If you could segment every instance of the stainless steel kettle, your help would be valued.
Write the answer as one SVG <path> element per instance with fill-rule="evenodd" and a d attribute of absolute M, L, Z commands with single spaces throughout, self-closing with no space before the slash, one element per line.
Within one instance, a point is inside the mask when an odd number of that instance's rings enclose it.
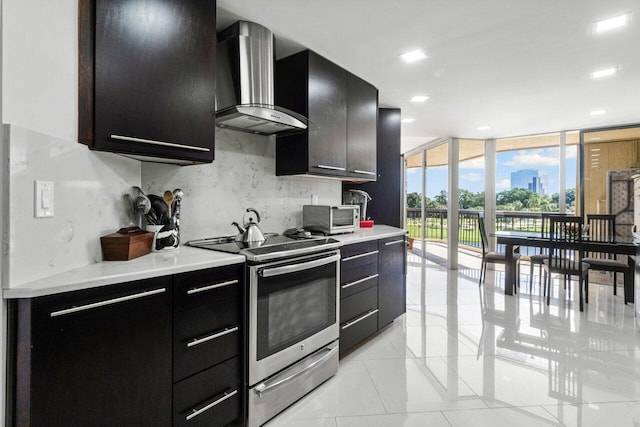
<path fill-rule="evenodd" d="M 255 223 L 250 215 L 248 221 L 244 223 L 244 226 L 240 226 L 236 221 L 232 222 L 232 225 L 236 227 L 239 233 L 236 237 L 236 241 L 245 243 L 258 242 L 265 242 L 265 238 L 264 235 L 258 225 L 260 221 L 260 216 L 257 210 L 253 208 L 247 208 L 245 214 L 251 212 L 255 213 L 256 221 Z M 244 222 L 244 216 L 243 219 Z"/>

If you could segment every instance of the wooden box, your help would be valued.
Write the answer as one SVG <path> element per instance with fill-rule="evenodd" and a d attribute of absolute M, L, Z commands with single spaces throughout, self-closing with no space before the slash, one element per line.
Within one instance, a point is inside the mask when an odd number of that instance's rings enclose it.
<path fill-rule="evenodd" d="M 104 261 L 120 261 L 133 259 L 150 253 L 154 237 L 154 233 L 148 232 L 136 227 L 130 227 L 121 229 L 117 232 L 100 238 Z"/>

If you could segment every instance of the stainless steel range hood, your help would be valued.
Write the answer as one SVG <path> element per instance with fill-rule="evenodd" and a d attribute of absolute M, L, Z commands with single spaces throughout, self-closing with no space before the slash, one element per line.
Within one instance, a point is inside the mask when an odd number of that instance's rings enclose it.
<path fill-rule="evenodd" d="M 298 131 L 307 129 L 308 121 L 305 117 L 286 109 L 274 105 L 274 37 L 272 32 L 259 24 L 245 21 L 238 21 L 220 33 L 216 57 L 217 64 L 216 115 L 216 125 L 241 131 L 266 135 L 282 132 Z"/>

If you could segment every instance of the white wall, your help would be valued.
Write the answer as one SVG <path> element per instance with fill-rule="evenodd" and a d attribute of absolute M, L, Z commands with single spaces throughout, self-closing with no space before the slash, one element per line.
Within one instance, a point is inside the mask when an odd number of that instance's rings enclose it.
<path fill-rule="evenodd" d="M 114 231 L 129 222 L 123 211 L 121 196 L 129 187 L 140 183 L 140 163 L 114 154 L 93 152 L 77 142 L 77 98 L 78 76 L 77 0 L 4 0 L 3 21 L 3 122 L 10 124 L 8 147 L 10 191 L 4 198 L 10 204 L 9 242 L 9 282 L 4 286 L 14 286 L 101 260 L 99 237 Z M 34 180 L 54 181 L 55 187 L 55 218 L 35 219 L 33 213 Z"/>
<path fill-rule="evenodd" d="M 259 136 L 235 131 L 216 129 L 216 140 L 215 159 L 212 164 L 182 167 L 170 165 L 143 163 L 142 170 L 143 187 L 146 191 L 160 195 L 166 190 L 181 188 L 186 193 L 181 210 L 181 240 L 185 241 L 205 237 L 236 234 L 235 228 L 229 226 L 233 220 L 241 222 L 244 210 L 248 207 L 255 207 L 262 215 L 261 229 L 265 232 L 282 233 L 285 229 L 302 225 L 302 205 L 311 203 L 311 194 L 318 194 L 320 204 L 336 204 L 341 202 L 341 182 L 315 178 L 275 176 L 275 137 Z"/>

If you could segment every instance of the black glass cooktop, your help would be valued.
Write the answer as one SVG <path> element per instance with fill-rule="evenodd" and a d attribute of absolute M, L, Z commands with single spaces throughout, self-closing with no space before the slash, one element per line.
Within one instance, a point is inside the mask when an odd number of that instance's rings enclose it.
<path fill-rule="evenodd" d="M 244 255 L 251 261 L 263 261 L 291 257 L 299 255 L 337 248 L 342 244 L 338 241 L 331 238 L 314 236 L 314 237 L 275 235 L 276 236 L 269 235 L 264 242 L 236 242 L 234 236 L 217 237 L 191 241 L 186 244 L 190 246 L 200 248 Z"/>

